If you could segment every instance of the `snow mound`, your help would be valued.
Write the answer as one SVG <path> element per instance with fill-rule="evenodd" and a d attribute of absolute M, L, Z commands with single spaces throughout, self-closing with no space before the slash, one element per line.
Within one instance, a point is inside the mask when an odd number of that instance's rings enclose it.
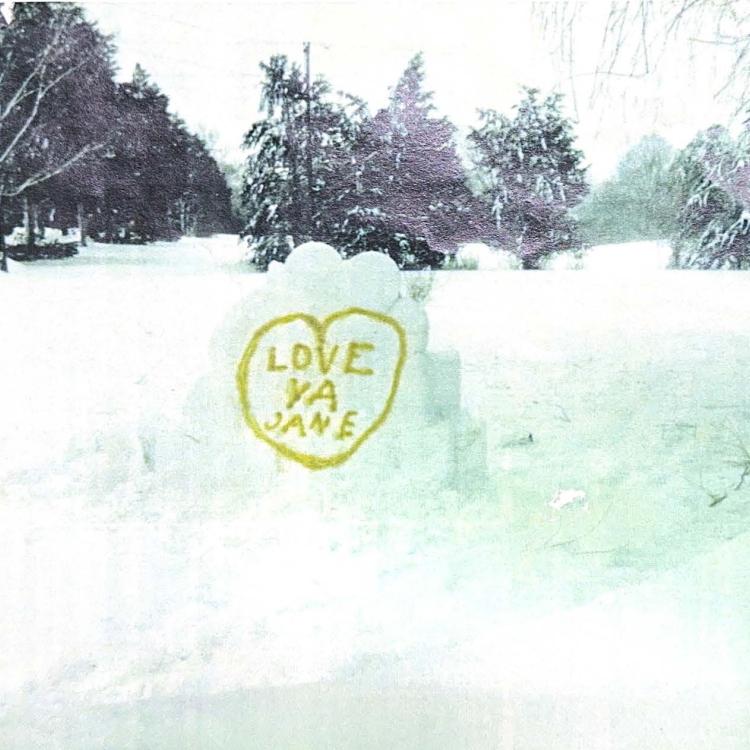
<path fill-rule="evenodd" d="M 542 261 L 542 269 L 555 271 L 584 270 L 608 273 L 639 273 L 665 269 L 670 266 L 672 251 L 668 241 L 638 241 L 594 246 L 586 250 L 566 250 L 553 253 Z M 482 243 L 469 243 L 461 246 L 455 256 L 454 267 L 463 270 L 493 271 L 498 270 L 516 270 L 520 268 L 520 263 L 517 257 L 507 251 L 494 249 Z"/>
<path fill-rule="evenodd" d="M 517 258 L 507 251 L 494 249 L 483 243 L 468 243 L 459 247 L 455 257 L 455 264 L 458 269 L 469 270 L 517 270 L 520 265 Z"/>
<path fill-rule="evenodd" d="M 61 244 L 77 242 L 80 238 L 80 234 L 78 229 L 71 229 L 65 230 L 52 227 L 45 227 L 43 236 L 36 236 L 35 240 L 36 246 L 42 246 L 54 244 Z M 20 246 L 26 244 L 26 229 L 23 227 L 14 227 L 10 234 L 5 237 L 6 246 Z"/>
<path fill-rule="evenodd" d="M 155 439 L 157 471 L 164 469 L 166 486 L 185 478 L 200 493 L 219 484 L 240 499 L 270 490 L 286 478 L 317 497 L 361 498 L 376 504 L 391 496 L 408 503 L 409 489 L 419 484 L 425 497 L 437 498 L 442 490 L 475 487 L 485 477 L 483 431 L 461 408 L 460 360 L 455 352 L 428 352 L 428 321 L 422 306 L 403 293 L 400 270 L 387 255 L 370 251 L 344 261 L 331 246 L 309 242 L 292 251 L 285 264 L 271 264 L 265 289 L 246 298 L 231 313 L 212 339 L 211 369 L 197 385 L 186 407 L 186 423 Z M 328 370 L 314 354 L 300 364 L 295 358 L 316 351 L 316 346 L 329 355 Z M 309 388 L 304 399 L 300 389 L 292 407 L 284 404 L 294 381 L 294 388 Z M 315 319 L 320 322 L 324 343 L 314 344 Z M 395 330 L 382 320 L 396 321 L 404 335 L 399 345 Z M 255 393 L 253 405 L 243 407 L 243 392 Z M 359 437 L 367 424 L 377 425 L 360 441 Z M 352 357 L 363 357 L 361 366 L 351 365 Z M 346 422 L 345 413 L 353 414 L 354 428 Z M 185 464 L 193 468 L 186 477 Z"/>
<path fill-rule="evenodd" d="M 80 247 L 76 257 L 65 262 L 66 268 L 77 268 L 91 266 L 110 267 L 119 271 L 123 267 L 141 266 L 151 271 L 158 271 L 160 267 L 168 269 L 171 273 L 200 273 L 221 270 L 248 272 L 252 270 L 246 259 L 246 246 L 236 235 L 220 234 L 209 237 L 184 237 L 176 241 L 158 241 L 148 245 L 128 244 L 111 244 L 88 241 L 87 245 Z"/>

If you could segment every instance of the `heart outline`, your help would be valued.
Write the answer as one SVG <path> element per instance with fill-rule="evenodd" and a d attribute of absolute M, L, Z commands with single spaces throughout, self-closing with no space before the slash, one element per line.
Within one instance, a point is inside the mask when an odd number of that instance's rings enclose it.
<path fill-rule="evenodd" d="M 340 465 L 352 456 L 371 435 L 380 428 L 390 414 L 400 383 L 401 376 L 407 355 L 407 340 L 404 328 L 397 320 L 383 313 L 357 307 L 350 307 L 331 314 L 321 319 L 306 313 L 291 313 L 271 319 L 254 332 L 244 351 L 237 368 L 236 381 L 244 420 L 254 434 L 281 454 L 313 470 L 328 468 Z M 300 320 L 312 330 L 317 346 L 324 346 L 327 331 L 333 323 L 353 315 L 360 315 L 388 326 L 398 335 L 399 351 L 387 398 L 380 413 L 346 451 L 327 457 L 302 452 L 270 437 L 258 422 L 253 414 L 250 398 L 249 377 L 250 364 L 261 340 L 273 328 Z"/>

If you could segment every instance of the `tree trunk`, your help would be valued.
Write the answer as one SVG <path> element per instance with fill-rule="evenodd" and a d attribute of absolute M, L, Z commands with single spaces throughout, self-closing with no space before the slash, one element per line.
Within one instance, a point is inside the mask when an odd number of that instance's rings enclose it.
<path fill-rule="evenodd" d="M 181 236 L 186 236 L 188 232 L 187 229 L 187 213 L 186 202 L 182 197 L 178 202 L 179 224 L 179 231 Z"/>
<path fill-rule="evenodd" d="M 87 244 L 86 239 L 86 216 L 85 216 L 83 204 L 80 201 L 77 205 L 77 218 L 80 240 L 80 246 L 84 248 Z"/>
<path fill-rule="evenodd" d="M 23 217 L 26 241 L 27 254 L 31 255 L 34 248 L 34 227 L 32 218 L 31 205 L 28 195 L 24 194 L 23 199 Z"/>
<path fill-rule="evenodd" d="M 40 220 L 40 216 L 43 216 L 43 211 L 40 211 L 40 206 L 36 203 L 32 202 L 32 207 L 31 211 L 34 230 L 34 237 L 43 241 L 45 236 L 46 223 Z"/>
<path fill-rule="evenodd" d="M 0 272 L 8 272 L 7 253 L 5 243 L 4 209 L 2 201 L 2 197 L 0 194 Z"/>
<path fill-rule="evenodd" d="M 113 230 L 112 211 L 111 206 L 109 200 L 105 203 L 106 207 L 105 228 L 105 242 L 112 243 L 113 239 Z"/>

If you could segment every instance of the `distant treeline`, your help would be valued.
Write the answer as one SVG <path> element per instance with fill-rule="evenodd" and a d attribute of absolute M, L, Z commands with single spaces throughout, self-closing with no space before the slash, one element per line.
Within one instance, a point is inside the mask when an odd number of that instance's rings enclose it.
<path fill-rule="evenodd" d="M 188 234 L 206 234 L 234 229 L 229 190 L 223 173 L 201 139 L 187 130 L 183 122 L 168 111 L 169 100 L 137 65 L 130 83 L 115 82 L 114 46 L 75 4 L 63 3 L 15 3 L 13 23 L 0 30 L 0 239 L 14 226 L 24 225 L 27 245 L 33 246 L 46 227 L 81 227 L 83 234 L 107 242 L 142 242 Z"/>

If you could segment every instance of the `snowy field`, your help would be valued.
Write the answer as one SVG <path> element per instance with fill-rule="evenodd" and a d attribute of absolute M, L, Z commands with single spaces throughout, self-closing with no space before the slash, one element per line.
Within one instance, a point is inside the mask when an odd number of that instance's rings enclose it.
<path fill-rule="evenodd" d="M 277 490 L 259 499 L 222 486 L 195 484 L 188 496 L 151 480 L 148 434 L 178 423 L 187 395 L 209 363 L 209 341 L 233 305 L 267 282 L 236 263 L 242 252 L 232 237 L 139 248 L 92 246 L 70 261 L 14 265 L 0 280 L 0 603 L 0 746 L 16 749 L 349 748 L 566 750 L 570 748 L 745 750 L 750 746 L 750 457 L 750 276 L 741 272 L 668 272 L 662 246 L 597 248 L 586 271 L 448 271 L 436 273 L 428 303 L 431 349 L 460 352 L 464 405 L 487 428 L 489 485 L 482 494 L 425 494 L 415 465 L 412 495 L 398 508 L 297 497 L 293 473 L 282 468 Z"/>

